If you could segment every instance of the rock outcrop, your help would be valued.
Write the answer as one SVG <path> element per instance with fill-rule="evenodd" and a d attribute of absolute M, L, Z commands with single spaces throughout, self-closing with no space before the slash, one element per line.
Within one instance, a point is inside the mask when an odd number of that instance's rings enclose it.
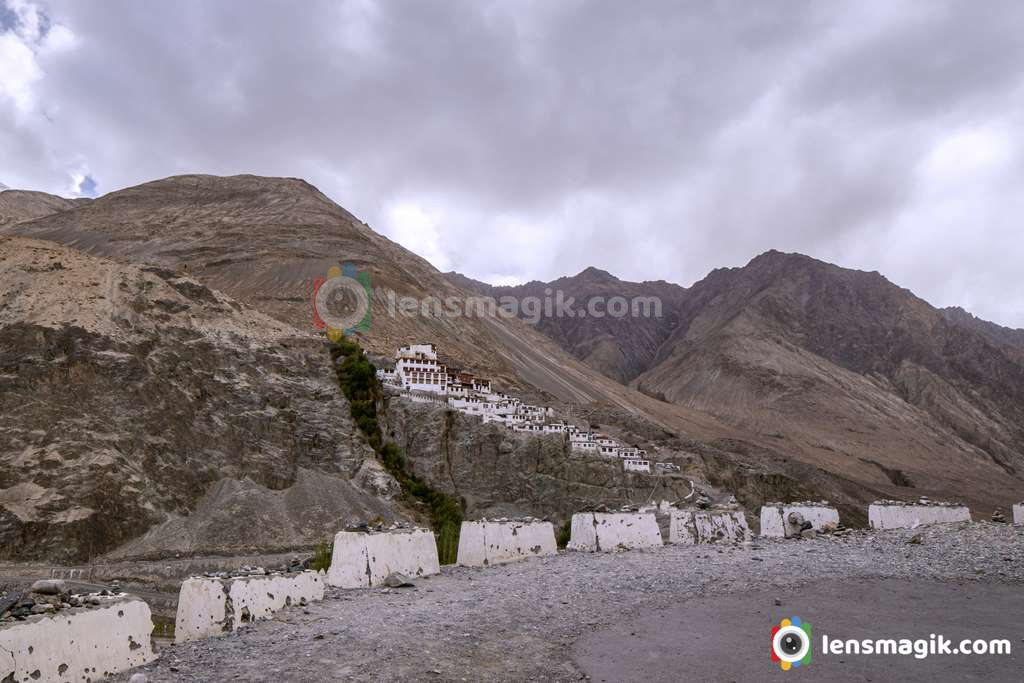
<path fill-rule="evenodd" d="M 434 488 L 459 497 L 464 501 L 468 518 L 491 517 L 549 516 L 561 524 L 575 512 L 601 505 L 643 504 L 656 491 L 656 497 L 673 500 L 682 499 L 693 491 L 687 476 L 626 473 L 620 460 L 571 453 L 568 441 L 563 434 L 531 435 L 512 431 L 495 423 L 483 424 L 480 419 L 433 405 L 391 398 L 385 411 L 385 433 L 402 448 L 410 467 Z"/>
<path fill-rule="evenodd" d="M 377 496 L 380 484 L 365 492 L 352 479 L 373 455 L 349 417 L 348 405 L 334 380 L 325 341 L 299 332 L 177 272 L 122 265 L 51 243 L 19 238 L 0 238 L 0 559 L 88 560 L 166 524 L 167 536 L 148 536 L 144 553 L 215 551 L 221 546 L 272 547 L 328 539 L 340 523 L 390 514 L 390 507 Z M 340 502 L 328 506 L 306 499 L 319 486 Z M 279 534 L 281 526 L 304 529 L 304 535 Z M 199 539 L 191 548 L 186 538 Z"/>

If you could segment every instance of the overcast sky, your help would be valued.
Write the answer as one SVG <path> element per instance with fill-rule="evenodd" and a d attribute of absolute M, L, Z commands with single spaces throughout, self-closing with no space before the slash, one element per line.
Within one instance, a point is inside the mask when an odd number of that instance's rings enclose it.
<path fill-rule="evenodd" d="M 624 2 L 439 0 L 322 2 L 66 2 L 0 0 L 0 183 L 68 195 L 99 194 L 181 172 L 302 176 L 380 231 L 445 269 L 500 284 L 573 274 L 592 264 L 630 280 L 664 279 L 688 286 L 715 267 L 740 265 L 767 249 L 797 251 L 850 267 L 879 271 L 939 306 L 958 305 L 1004 325 L 1024 326 L 1024 2 L 893 2 Z"/>

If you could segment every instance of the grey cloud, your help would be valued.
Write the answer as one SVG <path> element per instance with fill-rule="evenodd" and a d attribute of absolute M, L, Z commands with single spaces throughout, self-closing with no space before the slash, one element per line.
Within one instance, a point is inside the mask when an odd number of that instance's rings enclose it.
<path fill-rule="evenodd" d="M 1013 273 L 1024 254 L 1023 238 L 1006 232 L 1024 169 L 1013 153 L 966 173 L 960 208 L 935 215 L 936 197 L 962 191 L 928 164 L 938 147 L 964 131 L 998 131 L 1003 149 L 1019 150 L 1022 102 L 1021 8 L 1012 2 L 861 3 L 479 2 L 361 0 L 338 3 L 105 3 L 101 9 L 75 2 L 46 3 L 51 26 L 65 26 L 78 40 L 65 51 L 32 46 L 43 77 L 31 83 L 34 110 L 24 116 L 0 93 L 0 175 L 8 184 L 67 193 L 73 178 L 98 177 L 104 191 L 184 171 L 303 176 L 376 228 L 470 276 L 549 280 L 594 265 L 631 279 L 663 279 L 689 284 L 715 267 L 740 264 L 769 247 L 802 252 L 855 267 L 878 270 L 940 306 L 961 303 L 998 322 L 1024 326 L 1024 313 L 1006 294 L 1024 295 Z M 395 206 L 414 207 L 432 221 L 432 230 L 394 224 Z M 962 213 L 969 216 L 976 239 L 965 242 Z"/>
<path fill-rule="evenodd" d="M 1024 40 L 1024 5 L 1010 0 L 996 0 L 982 4 L 968 0 L 953 0 L 949 2 L 905 4 L 902 14 L 863 40 L 846 46 L 808 71 L 800 87 L 803 104 L 811 106 L 839 105 L 863 110 L 880 109 L 879 116 L 898 115 L 925 119 L 955 113 L 958 109 L 975 105 L 991 106 L 1006 92 L 1024 81 Z"/>

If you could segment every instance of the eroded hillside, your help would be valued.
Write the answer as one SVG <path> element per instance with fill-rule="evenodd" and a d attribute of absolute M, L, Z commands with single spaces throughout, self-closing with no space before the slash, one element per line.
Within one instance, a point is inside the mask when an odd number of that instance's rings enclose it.
<path fill-rule="evenodd" d="M 3 559 L 85 560 L 111 550 L 161 524 L 177 525 L 164 536 L 150 536 L 141 551 L 205 552 L 256 547 L 283 547 L 315 543 L 346 522 L 395 514 L 374 488 L 376 462 L 349 419 L 347 405 L 332 378 L 326 345 L 191 279 L 166 270 L 122 265 L 51 243 L 19 238 L 0 238 L 0 545 Z M 304 485 L 310 495 L 275 501 L 305 479 L 310 471 L 321 475 L 316 486 Z M 252 516 L 277 509 L 303 522 L 282 535 L 285 515 Z M 241 536 L 225 532 L 245 528 Z"/>

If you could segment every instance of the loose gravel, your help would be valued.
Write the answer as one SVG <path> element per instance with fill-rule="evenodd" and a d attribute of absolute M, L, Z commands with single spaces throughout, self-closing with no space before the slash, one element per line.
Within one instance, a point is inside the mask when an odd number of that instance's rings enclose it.
<path fill-rule="evenodd" d="M 582 635 L 656 609 L 690 600 L 776 587 L 791 589 L 796 583 L 871 578 L 1024 585 L 1024 528 L 981 522 L 881 532 L 856 531 L 842 538 L 823 537 L 813 540 L 759 540 L 743 546 L 667 546 L 659 549 L 602 554 L 568 553 L 485 569 L 445 568 L 441 575 L 417 581 L 414 589 L 329 590 L 325 600 L 305 608 L 292 608 L 224 637 L 164 648 L 160 660 L 139 670 L 151 681 L 384 681 L 407 680 L 469 681 L 580 680 L 587 678 L 573 661 L 573 646 Z"/>

